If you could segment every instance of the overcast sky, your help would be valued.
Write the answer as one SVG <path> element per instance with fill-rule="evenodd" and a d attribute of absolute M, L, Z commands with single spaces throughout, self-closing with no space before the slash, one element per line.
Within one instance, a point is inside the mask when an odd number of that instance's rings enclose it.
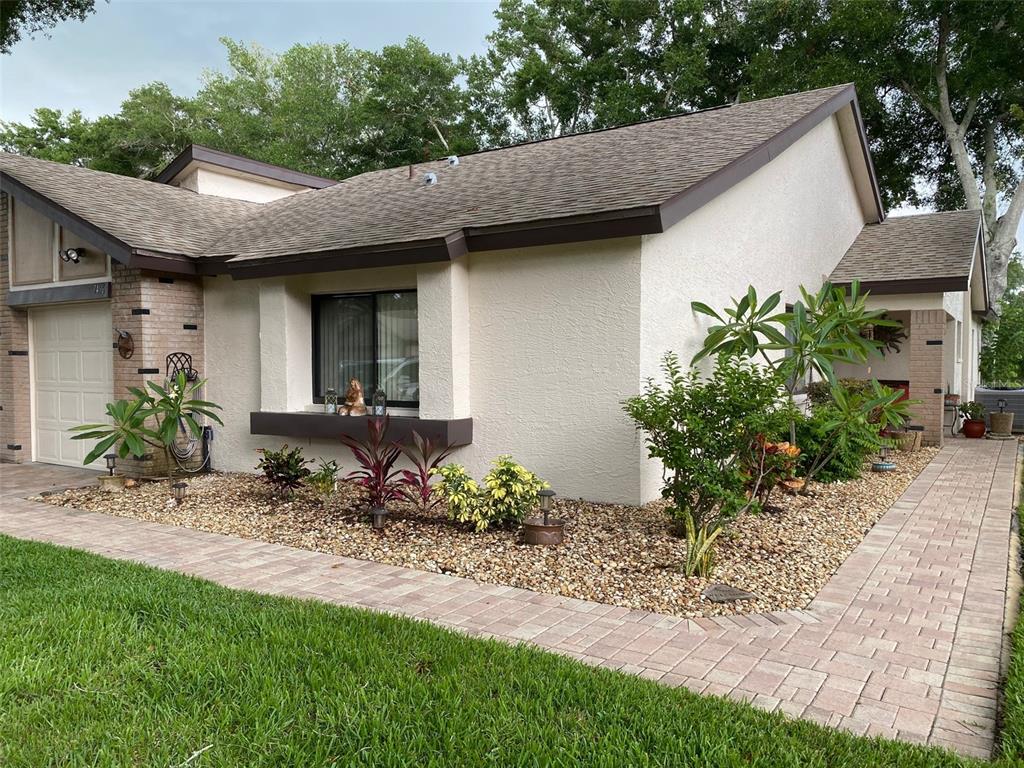
<path fill-rule="evenodd" d="M 33 109 L 42 106 L 68 110 L 79 107 L 89 118 L 116 111 L 130 89 L 152 81 L 165 81 L 176 93 L 195 94 L 203 69 L 224 69 L 227 61 L 219 37 L 230 37 L 281 52 L 295 43 L 346 41 L 356 47 L 372 49 L 403 41 L 409 35 L 420 37 L 433 50 L 465 55 L 486 50 L 485 36 L 495 27 L 493 2 L 294 2 L 162 0 L 96 0 L 96 12 L 84 22 L 66 21 L 50 31 L 50 38 L 41 35 L 18 42 L 10 55 L 0 57 L 0 115 L 6 120 L 26 121 Z"/>

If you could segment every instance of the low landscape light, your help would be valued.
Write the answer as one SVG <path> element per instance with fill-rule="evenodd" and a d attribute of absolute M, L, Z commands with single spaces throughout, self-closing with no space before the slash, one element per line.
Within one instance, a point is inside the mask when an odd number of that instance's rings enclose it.
<path fill-rule="evenodd" d="M 187 492 L 188 484 L 184 482 L 177 482 L 172 485 L 172 488 L 174 499 L 177 504 L 181 504 L 184 500 Z"/>
<path fill-rule="evenodd" d="M 104 457 L 108 471 L 110 476 L 113 476 L 116 462 L 116 454 L 108 453 Z"/>
<path fill-rule="evenodd" d="M 1004 398 L 999 398 L 997 401 L 997 406 L 999 409 L 999 413 L 1003 413 L 1007 405 L 1007 400 Z"/>
<path fill-rule="evenodd" d="M 540 507 L 543 514 L 543 523 L 545 526 L 549 524 L 549 514 L 553 507 L 553 500 L 556 494 L 552 489 L 544 489 L 538 492 Z"/>

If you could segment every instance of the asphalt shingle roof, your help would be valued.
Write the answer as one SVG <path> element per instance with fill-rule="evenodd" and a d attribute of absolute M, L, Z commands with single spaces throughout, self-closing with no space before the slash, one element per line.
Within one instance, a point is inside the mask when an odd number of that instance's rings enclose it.
<path fill-rule="evenodd" d="M 369 172 L 322 189 L 309 190 L 261 205 L 194 193 L 162 184 L 8 154 L 0 154 L 0 170 L 133 248 L 196 256 L 231 257 L 231 263 L 246 263 L 285 256 L 404 244 L 447 237 L 460 231 L 656 207 L 691 190 L 767 144 L 792 126 L 847 92 L 852 98 L 852 86 L 843 85 L 593 132 L 522 144 L 463 156 L 456 168 L 444 161 L 416 164 L 411 180 L 408 167 Z M 428 187 L 422 178 L 428 170 L 437 174 L 438 184 Z"/>
<path fill-rule="evenodd" d="M 406 242 L 443 237 L 464 228 L 504 225 L 657 205 L 690 188 L 760 146 L 850 86 L 839 86 L 611 129 L 507 147 L 461 157 L 458 167 L 449 167 L 446 161 L 415 165 L 412 180 L 407 167 L 365 173 L 324 189 L 305 192 L 267 204 L 260 216 L 231 231 L 209 250 L 210 255 L 234 255 L 233 261 Z M 426 187 L 422 176 L 429 171 L 438 174 L 438 184 Z"/>
<path fill-rule="evenodd" d="M 865 225 L 829 278 L 835 283 L 912 280 L 966 277 L 970 275 L 980 223 L 980 210 L 964 210 L 947 212 L 891 217 L 880 223 Z"/>
<path fill-rule="evenodd" d="M 0 153 L 0 169 L 45 197 L 132 247 L 188 256 L 202 256 L 207 246 L 218 236 L 260 209 L 259 204 L 196 193 L 164 184 L 6 153 Z"/>

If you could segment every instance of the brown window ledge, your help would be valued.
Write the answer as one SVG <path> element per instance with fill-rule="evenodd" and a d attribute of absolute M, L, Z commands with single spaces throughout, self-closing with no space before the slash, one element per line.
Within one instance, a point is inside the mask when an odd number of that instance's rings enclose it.
<path fill-rule="evenodd" d="M 334 440 L 346 435 L 360 439 L 366 438 L 369 417 L 359 417 L 310 412 L 250 412 L 250 434 Z M 411 439 L 413 431 L 445 445 L 463 446 L 472 443 L 472 419 L 422 419 L 410 416 L 390 416 L 388 439 L 404 443 Z"/>

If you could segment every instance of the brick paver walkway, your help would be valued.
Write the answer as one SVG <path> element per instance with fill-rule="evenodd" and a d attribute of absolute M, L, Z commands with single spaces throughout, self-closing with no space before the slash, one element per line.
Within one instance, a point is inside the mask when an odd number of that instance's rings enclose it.
<path fill-rule="evenodd" d="M 988 756 L 993 746 L 1007 576 L 1013 479 L 1018 443 L 958 440 L 947 446 L 876 525 L 806 610 L 692 621 L 269 544 L 25 501 L 22 497 L 52 485 L 79 484 L 90 476 L 82 471 L 37 465 L 2 466 L 0 476 L 3 491 L 0 533 L 59 544 L 200 576 L 228 586 L 370 608 L 427 619 L 472 634 L 533 643 L 593 664 L 611 667 L 703 693 L 720 694 L 846 730 L 945 746 L 965 753 Z"/>

